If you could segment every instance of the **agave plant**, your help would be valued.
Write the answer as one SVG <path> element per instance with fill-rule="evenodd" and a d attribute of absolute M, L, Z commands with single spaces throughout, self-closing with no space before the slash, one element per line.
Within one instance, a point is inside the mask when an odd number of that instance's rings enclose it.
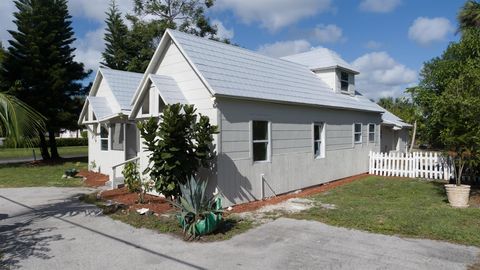
<path fill-rule="evenodd" d="M 31 138 L 38 136 L 39 132 L 43 132 L 45 130 L 44 125 L 45 118 L 40 114 L 23 102 L 13 96 L 0 92 L 0 137 L 3 136 L 7 138 L 15 147 L 23 141 L 26 145 L 33 145 Z"/>
<path fill-rule="evenodd" d="M 183 229 L 185 239 L 190 238 L 195 239 L 198 235 L 209 233 L 215 230 L 221 220 L 221 213 L 222 213 L 220 200 L 217 194 L 211 197 L 207 197 L 206 193 L 207 181 L 197 181 L 193 176 L 191 179 L 184 184 L 180 186 L 182 196 L 179 197 L 177 202 L 172 203 L 180 210 L 178 214 L 179 221 Z"/>

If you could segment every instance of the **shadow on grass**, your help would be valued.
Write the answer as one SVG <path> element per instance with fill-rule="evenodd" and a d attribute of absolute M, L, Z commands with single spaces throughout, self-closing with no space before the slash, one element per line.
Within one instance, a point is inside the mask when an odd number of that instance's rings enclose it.
<path fill-rule="evenodd" d="M 42 227 L 41 221 L 48 218 L 57 220 L 57 222 L 66 223 L 98 235 L 100 242 L 102 237 L 115 241 L 119 244 L 123 244 L 163 258 L 194 269 L 205 269 L 194 264 L 147 248 L 143 246 L 117 237 L 80 223 L 68 219 L 68 217 L 80 215 L 87 216 L 96 216 L 101 215 L 101 210 L 95 206 L 83 203 L 78 200 L 79 194 L 71 196 L 60 203 L 50 204 L 34 208 L 12 199 L 0 195 L 0 199 L 13 203 L 25 209 L 24 211 L 11 216 L 7 216 L 0 220 L 0 241 L 2 250 L 0 252 L 2 256 L 0 263 L 0 269 L 9 269 L 20 268 L 20 262 L 30 257 L 40 258 L 46 260 L 51 258 L 51 250 L 49 246 L 51 242 L 64 239 L 62 235 L 62 231 L 56 227 Z"/>

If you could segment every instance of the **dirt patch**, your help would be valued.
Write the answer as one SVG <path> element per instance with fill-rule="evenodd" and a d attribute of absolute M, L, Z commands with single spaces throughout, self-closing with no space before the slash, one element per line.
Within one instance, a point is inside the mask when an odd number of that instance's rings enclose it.
<path fill-rule="evenodd" d="M 153 212 L 158 214 L 162 214 L 174 210 L 170 203 L 164 198 L 157 196 L 149 195 L 145 195 L 145 202 L 147 203 L 142 204 L 138 203 L 138 193 L 129 193 L 126 187 L 124 188 L 109 190 L 101 192 L 100 196 L 102 200 L 111 200 L 120 203 L 125 204 L 130 209 L 136 210 L 142 208 L 147 208 Z"/>
<path fill-rule="evenodd" d="M 256 210 L 251 212 L 234 213 L 231 215 L 240 217 L 242 219 L 246 219 L 251 221 L 256 224 L 263 224 L 271 221 L 285 214 L 289 214 L 296 213 L 309 209 L 315 205 L 314 201 L 304 198 L 291 198 L 277 204 L 266 205 Z"/>
<path fill-rule="evenodd" d="M 267 199 L 259 201 L 255 201 L 234 206 L 231 212 L 234 213 L 251 212 L 259 209 L 266 206 L 270 205 L 274 205 L 285 201 L 292 198 L 305 197 L 319 193 L 324 192 L 339 186 L 361 179 L 369 175 L 367 174 L 362 174 L 354 176 L 337 180 L 316 186 L 311 187 L 303 189 L 303 190 L 281 195 Z"/>
<path fill-rule="evenodd" d="M 80 170 L 80 171 L 77 176 L 81 176 L 85 178 L 84 183 L 86 186 L 93 187 L 97 187 L 104 186 L 105 184 L 109 179 L 108 175 L 106 175 L 86 170 Z"/>

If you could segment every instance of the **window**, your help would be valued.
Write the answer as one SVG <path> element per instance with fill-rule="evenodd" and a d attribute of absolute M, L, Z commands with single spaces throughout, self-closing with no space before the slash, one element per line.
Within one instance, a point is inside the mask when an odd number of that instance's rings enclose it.
<path fill-rule="evenodd" d="M 347 72 L 342 72 L 340 73 L 340 77 L 341 91 L 343 91 L 348 92 L 349 88 L 349 76 Z"/>
<path fill-rule="evenodd" d="M 103 126 L 101 126 L 100 129 L 100 138 L 101 150 L 104 151 L 108 151 L 108 129 Z"/>
<path fill-rule="evenodd" d="M 253 121 L 252 126 L 252 131 L 253 153 L 253 161 L 268 161 L 270 152 L 269 147 L 269 136 L 270 138 L 269 129 L 269 121 Z"/>
<path fill-rule="evenodd" d="M 150 91 L 147 91 L 144 98 L 142 105 L 142 114 L 149 114 L 150 112 L 149 108 L 150 106 Z"/>
<path fill-rule="evenodd" d="M 123 147 L 124 141 L 124 129 L 122 124 L 121 123 L 117 123 L 111 126 L 111 150 L 124 150 L 124 145 Z"/>
<path fill-rule="evenodd" d="M 375 124 L 369 124 L 368 126 L 369 136 L 368 134 L 369 142 L 375 142 Z"/>
<path fill-rule="evenodd" d="M 317 158 L 321 158 L 325 157 L 325 153 L 324 132 L 324 124 L 322 123 L 315 123 L 313 127 L 314 127 L 314 134 L 313 138 L 314 148 L 314 157 Z"/>
<path fill-rule="evenodd" d="M 354 126 L 354 142 L 357 143 L 362 143 L 362 124 L 360 123 L 355 123 Z"/>

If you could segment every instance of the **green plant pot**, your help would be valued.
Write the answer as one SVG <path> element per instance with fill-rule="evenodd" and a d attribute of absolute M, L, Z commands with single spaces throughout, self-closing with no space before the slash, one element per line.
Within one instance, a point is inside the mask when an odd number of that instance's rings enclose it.
<path fill-rule="evenodd" d="M 195 225 L 195 233 L 198 235 L 204 235 L 209 234 L 213 232 L 217 229 L 220 224 L 222 220 L 222 218 L 221 214 L 216 214 L 213 212 L 209 212 L 205 217 L 204 219 L 200 220 L 197 221 Z M 185 224 L 185 222 L 181 215 L 177 215 L 177 218 L 181 227 L 184 228 Z"/>

